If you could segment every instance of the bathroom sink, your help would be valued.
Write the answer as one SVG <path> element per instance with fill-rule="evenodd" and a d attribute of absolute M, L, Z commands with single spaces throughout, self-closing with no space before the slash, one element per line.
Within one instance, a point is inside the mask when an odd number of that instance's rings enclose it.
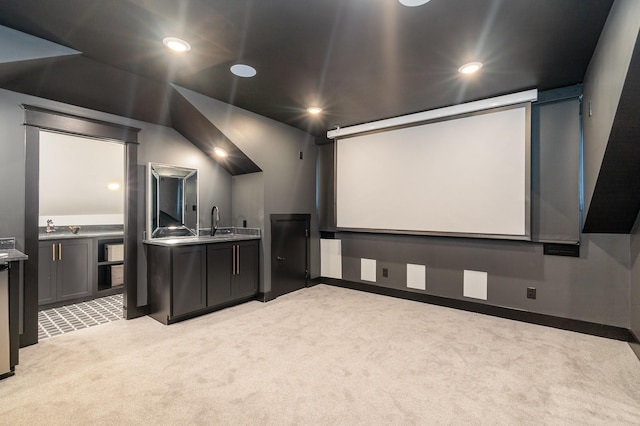
<path fill-rule="evenodd" d="M 237 240 L 243 240 L 247 239 L 247 236 L 232 234 L 220 234 L 222 235 L 209 236 L 177 237 L 165 239 L 158 239 L 155 241 L 168 245 L 202 244 L 218 242 L 232 241 Z"/>
<path fill-rule="evenodd" d="M 147 244 L 166 246 L 191 245 L 225 242 L 261 239 L 260 230 L 255 228 L 222 228 L 217 231 L 215 236 L 206 235 L 194 236 L 180 236 L 156 238 L 143 241 Z"/>

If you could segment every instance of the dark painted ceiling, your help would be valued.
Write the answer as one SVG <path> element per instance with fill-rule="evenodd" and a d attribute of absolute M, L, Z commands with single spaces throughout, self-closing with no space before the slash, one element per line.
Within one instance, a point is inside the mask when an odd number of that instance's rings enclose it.
<path fill-rule="evenodd" d="M 409 8 L 394 0 L 60 0 L 4 0 L 0 2 L 0 24 L 81 51 L 83 55 L 0 64 L 0 87 L 159 124 L 172 125 L 168 98 L 172 92 L 170 82 L 321 136 L 332 127 L 351 125 L 532 88 L 543 90 L 581 83 L 613 0 L 432 0 L 424 6 Z M 170 52 L 160 42 L 165 36 L 179 36 L 190 42 L 193 50 L 180 56 Z M 458 66 L 473 59 L 484 62 L 484 69 L 470 79 L 457 73 Z M 228 69 L 237 62 L 253 65 L 259 73 L 252 79 L 237 78 Z M 324 115 L 311 119 L 304 111 L 311 103 L 324 107 Z"/>

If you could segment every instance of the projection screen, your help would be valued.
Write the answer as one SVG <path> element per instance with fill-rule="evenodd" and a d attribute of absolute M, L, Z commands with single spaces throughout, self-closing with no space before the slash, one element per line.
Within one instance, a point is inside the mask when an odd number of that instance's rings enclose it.
<path fill-rule="evenodd" d="M 340 139 L 335 141 L 336 181 L 336 221 L 338 229 L 394 233 L 435 234 L 495 238 L 530 239 L 530 103 L 398 129 Z"/>

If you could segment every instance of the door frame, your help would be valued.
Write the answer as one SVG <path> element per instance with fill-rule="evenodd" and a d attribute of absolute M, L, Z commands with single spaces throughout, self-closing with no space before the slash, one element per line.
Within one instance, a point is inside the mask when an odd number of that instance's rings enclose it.
<path fill-rule="evenodd" d="M 306 232 L 305 239 L 306 242 L 305 247 L 305 287 L 309 287 L 310 277 L 310 232 L 311 214 L 270 214 L 271 238 L 271 251 L 270 255 L 271 273 L 271 290 L 270 292 L 272 296 L 276 295 L 274 288 L 274 279 L 273 275 L 277 262 L 275 259 L 274 240 L 275 242 L 274 233 L 274 226 L 277 221 L 288 220 L 304 220 Z"/>
<path fill-rule="evenodd" d="M 123 290 L 123 315 L 127 320 L 144 315 L 144 310 L 137 306 L 137 283 L 138 187 L 139 181 L 137 159 L 138 134 L 141 129 L 56 111 L 30 105 L 22 104 L 25 114 L 25 219 L 24 225 L 25 251 L 30 260 L 25 263 L 24 273 L 23 314 L 24 322 L 23 332 L 20 336 L 20 347 L 38 343 L 38 258 L 39 236 L 38 218 L 39 212 L 39 170 L 40 130 L 49 131 L 120 143 L 125 145 L 125 204 L 124 227 L 124 253 L 125 271 Z"/>

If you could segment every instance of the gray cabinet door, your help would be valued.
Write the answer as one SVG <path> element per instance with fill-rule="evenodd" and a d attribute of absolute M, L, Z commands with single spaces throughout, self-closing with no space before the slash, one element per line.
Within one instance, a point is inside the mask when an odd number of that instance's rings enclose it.
<path fill-rule="evenodd" d="M 55 261 L 57 252 L 56 251 L 56 245 L 52 242 L 42 242 L 39 244 L 38 265 L 38 303 L 41 305 L 55 302 L 57 297 L 56 292 L 56 265 Z"/>
<path fill-rule="evenodd" d="M 57 300 L 61 301 L 91 296 L 93 292 L 93 279 L 94 275 L 92 266 L 94 261 L 93 256 L 93 240 L 87 239 L 80 239 L 78 240 L 67 240 L 58 244 L 57 265 Z"/>
<path fill-rule="evenodd" d="M 176 316 L 193 312 L 201 309 L 206 308 L 206 251 L 205 246 L 199 245 L 193 246 L 177 247 L 172 250 L 172 288 L 171 292 L 172 298 L 172 309 L 171 316 Z"/>
<path fill-rule="evenodd" d="M 249 241 L 249 242 L 237 244 L 238 248 L 236 249 L 237 257 L 236 275 L 234 275 L 234 297 L 237 298 L 249 297 L 257 293 L 258 287 L 258 245 L 257 241 Z"/>
<path fill-rule="evenodd" d="M 219 244 L 212 244 L 207 246 L 207 306 L 214 306 L 233 300 L 232 283 L 232 271 L 233 253 L 231 244 L 217 243 Z"/>

